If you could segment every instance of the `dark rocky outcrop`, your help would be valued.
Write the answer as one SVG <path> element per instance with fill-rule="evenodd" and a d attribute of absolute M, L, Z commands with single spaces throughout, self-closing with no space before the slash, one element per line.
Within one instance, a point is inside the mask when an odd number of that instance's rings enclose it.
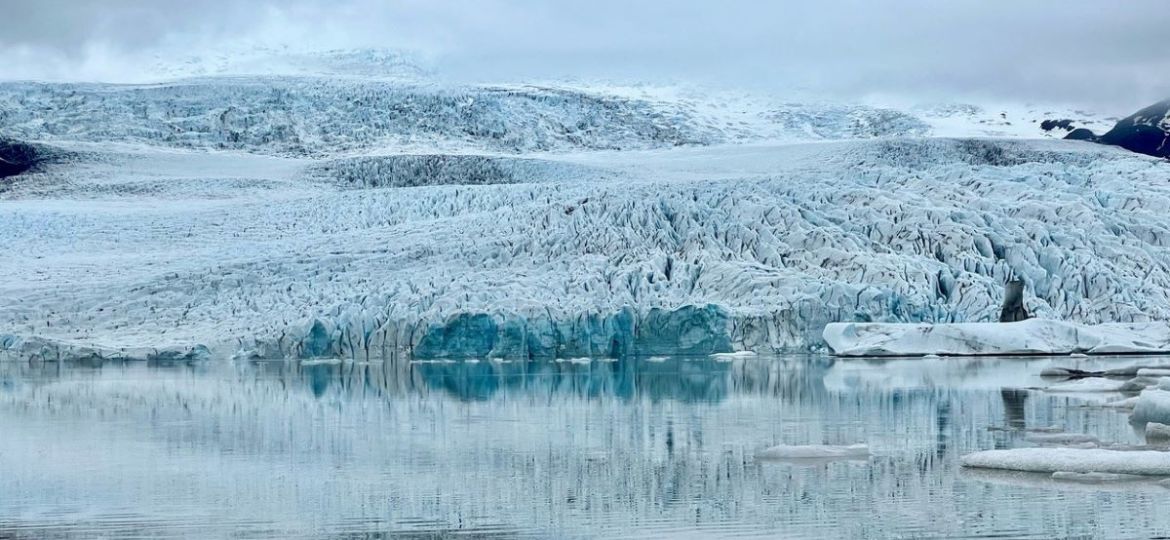
<path fill-rule="evenodd" d="M 0 182 L 4 179 L 24 173 L 34 166 L 39 161 L 39 153 L 36 148 L 30 145 L 14 141 L 0 139 Z"/>
<path fill-rule="evenodd" d="M 1092 130 L 1085 128 L 1076 128 L 1063 138 L 1069 140 L 1083 140 L 1097 143 L 1098 137 Z"/>
<path fill-rule="evenodd" d="M 1000 322 L 1016 322 L 1026 320 L 1030 317 L 1023 303 L 1024 283 L 1022 280 L 1013 280 L 1007 282 L 1005 288 L 1005 297 L 1000 316 Z"/>
<path fill-rule="evenodd" d="M 1041 129 L 1046 132 L 1050 132 L 1056 129 L 1062 129 L 1060 130 L 1070 131 L 1074 130 L 1073 120 L 1069 119 L 1047 119 L 1041 122 Z"/>
<path fill-rule="evenodd" d="M 1134 152 L 1162 158 L 1170 158 L 1170 98 L 1142 109 L 1118 122 L 1113 129 L 1102 135 L 1098 136 L 1086 129 L 1078 129 L 1069 134 L 1065 139 L 1086 140 L 1121 147 Z"/>

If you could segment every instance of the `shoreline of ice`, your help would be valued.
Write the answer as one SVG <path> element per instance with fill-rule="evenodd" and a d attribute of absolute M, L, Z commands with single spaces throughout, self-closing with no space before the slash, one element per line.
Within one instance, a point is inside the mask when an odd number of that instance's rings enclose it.
<path fill-rule="evenodd" d="M 1012 323 L 961 323 L 939 324 L 861 323 L 830 323 L 824 329 L 823 338 L 836 356 L 920 356 L 1049 355 L 1160 354 L 1170 352 L 1170 322 L 1083 324 L 1052 320 L 1030 319 Z"/>

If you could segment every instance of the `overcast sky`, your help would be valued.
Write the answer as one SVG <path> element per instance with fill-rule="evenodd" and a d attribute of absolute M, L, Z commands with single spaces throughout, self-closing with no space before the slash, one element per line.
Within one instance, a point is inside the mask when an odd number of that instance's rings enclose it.
<path fill-rule="evenodd" d="M 795 0 L 587 0 L 245 0 L 0 0 L 0 48 L 7 52 L 2 78 L 136 81 L 148 76 L 147 66 L 188 56 L 261 46 L 323 49 L 373 47 L 414 51 L 433 59 L 440 74 L 467 82 L 569 77 L 681 82 L 775 90 L 798 88 L 846 98 L 882 94 L 924 99 L 980 98 L 1019 101 L 1064 101 L 1125 109 L 1170 96 L 1170 3 L 1166 0 Z"/>

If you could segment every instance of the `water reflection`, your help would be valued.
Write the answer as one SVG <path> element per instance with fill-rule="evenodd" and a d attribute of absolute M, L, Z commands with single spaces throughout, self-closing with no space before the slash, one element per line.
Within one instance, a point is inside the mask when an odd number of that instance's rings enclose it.
<path fill-rule="evenodd" d="M 1025 445 L 1026 429 L 1054 427 L 1114 442 L 1141 443 L 1140 438 L 1117 411 L 1088 406 L 1076 397 L 1028 390 L 1044 383 L 1037 374 L 1054 361 L 1041 359 L 838 361 L 818 356 L 724 360 L 664 358 L 577 362 L 520 362 L 228 363 L 163 366 L 120 364 L 77 366 L 0 364 L 0 536 L 339 537 L 405 533 L 444 536 L 459 533 L 506 537 L 725 536 L 886 538 L 892 536 L 972 537 L 1143 536 L 1170 529 L 1170 516 L 1162 511 L 1170 494 L 1148 486 L 1131 490 L 960 474 L 957 457 L 972 450 Z M 773 444 L 870 444 L 870 460 L 795 464 L 758 461 L 753 454 Z"/>

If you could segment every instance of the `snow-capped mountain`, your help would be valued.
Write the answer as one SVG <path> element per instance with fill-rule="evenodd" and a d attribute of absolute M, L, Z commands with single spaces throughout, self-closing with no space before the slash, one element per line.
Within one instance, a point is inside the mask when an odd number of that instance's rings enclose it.
<path fill-rule="evenodd" d="M 1068 111 L 1053 107 L 893 107 L 761 99 L 650 88 L 509 85 L 457 86 L 376 78 L 270 75 L 204 77 L 150 85 L 0 83 L 0 136 L 33 142 L 63 157 L 0 186 L 0 234 L 10 255 L 0 263 L 0 347 L 21 357 L 87 354 L 168 357 L 219 355 L 371 357 L 403 351 L 421 358 L 476 356 L 564 357 L 819 348 L 824 324 L 835 321 L 973 321 L 994 318 L 1003 281 L 1014 275 L 1027 280 L 1029 312 L 1076 321 L 1129 321 L 1170 318 L 1170 219 L 1160 210 L 1170 204 L 1170 163 L 1076 141 L 1007 139 L 1006 135 L 1042 136 L 1041 121 Z"/>
<path fill-rule="evenodd" d="M 1069 138 L 1077 140 L 1088 140 L 1121 147 L 1134 152 L 1159 157 L 1170 157 L 1170 98 L 1142 109 L 1118 122 L 1112 129 L 1098 137 L 1091 130 L 1081 129 L 1069 134 Z"/>

